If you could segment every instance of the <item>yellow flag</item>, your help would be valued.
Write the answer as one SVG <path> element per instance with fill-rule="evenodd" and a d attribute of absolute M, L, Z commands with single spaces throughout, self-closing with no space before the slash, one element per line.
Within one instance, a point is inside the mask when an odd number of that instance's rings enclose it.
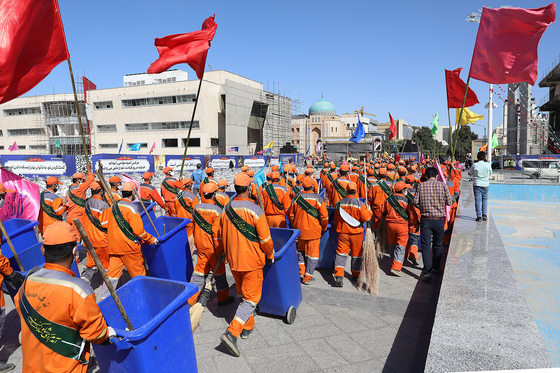
<path fill-rule="evenodd" d="M 268 145 L 263 147 L 264 149 L 271 148 L 273 146 L 274 142 L 275 141 L 271 141 Z"/>
<path fill-rule="evenodd" d="M 483 115 L 478 115 L 474 113 L 467 108 L 464 108 L 463 115 L 460 124 L 462 125 L 475 123 L 476 121 L 485 119 Z M 460 109 L 456 109 L 456 123 L 459 123 L 459 117 L 461 109 L 459 108 Z"/>

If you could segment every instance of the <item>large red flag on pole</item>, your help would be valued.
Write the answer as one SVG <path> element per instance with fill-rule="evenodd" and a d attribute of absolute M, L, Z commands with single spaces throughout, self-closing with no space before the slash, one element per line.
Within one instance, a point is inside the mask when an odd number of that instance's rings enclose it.
<path fill-rule="evenodd" d="M 556 20 L 556 8 L 554 2 L 548 6 L 536 9 L 509 8 L 489 9 L 484 7 L 481 17 L 469 74 L 470 77 L 489 83 L 502 84 L 524 82 L 535 85 L 538 75 L 538 45 L 541 37 L 549 25 Z"/>
<path fill-rule="evenodd" d="M 177 34 L 155 39 L 155 45 L 159 53 L 159 58 L 151 64 L 147 72 L 150 74 L 160 73 L 179 63 L 188 63 L 191 68 L 196 72 L 198 78 L 202 79 L 206 63 L 207 53 L 216 31 L 217 25 L 213 16 L 208 18 L 203 22 L 201 30 L 183 34 Z"/>
<path fill-rule="evenodd" d="M 41 81 L 61 62 L 69 58 L 62 22 L 57 0 L 22 0 L 14 1 L 2 0 L 0 4 L 0 104 L 11 100 L 27 92 L 33 88 Z"/>
<path fill-rule="evenodd" d="M 389 140 L 392 140 L 397 134 L 397 129 L 396 124 L 389 111 L 390 121 L 390 125 L 389 129 L 390 133 Z"/>
<path fill-rule="evenodd" d="M 464 95 L 466 87 L 466 83 L 460 78 L 460 74 L 463 68 L 458 68 L 452 71 L 445 69 L 446 80 L 447 96 L 448 108 L 460 108 L 462 107 Z M 464 107 L 470 107 L 474 105 L 480 103 L 474 91 L 469 87 Z"/>

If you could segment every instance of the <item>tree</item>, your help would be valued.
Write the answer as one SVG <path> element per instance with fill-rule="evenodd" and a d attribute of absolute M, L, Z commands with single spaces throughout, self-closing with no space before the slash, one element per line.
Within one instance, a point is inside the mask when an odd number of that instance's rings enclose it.
<path fill-rule="evenodd" d="M 478 135 L 471 130 L 470 126 L 466 125 L 461 125 L 457 130 L 453 132 L 453 145 L 455 148 L 455 159 L 462 159 L 465 154 L 471 152 L 472 146 L 472 141 L 478 139 Z"/>

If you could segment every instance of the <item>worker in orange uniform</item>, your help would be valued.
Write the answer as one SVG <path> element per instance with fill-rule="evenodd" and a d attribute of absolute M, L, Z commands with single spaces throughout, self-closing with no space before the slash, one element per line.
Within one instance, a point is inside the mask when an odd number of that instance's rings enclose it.
<path fill-rule="evenodd" d="M 286 217 L 291 204 L 290 194 L 287 188 L 281 185 L 280 184 L 281 177 L 278 171 L 272 173 L 272 184 L 267 184 L 263 189 L 262 197 L 264 208 L 264 210 L 269 227 L 282 228 L 286 228 L 287 226 Z"/>
<path fill-rule="evenodd" d="M 163 171 L 165 177 L 161 184 L 161 195 L 167 207 L 166 209 L 168 216 L 175 217 L 176 215 L 175 204 L 175 200 L 180 190 L 175 187 L 175 183 L 177 180 L 173 175 L 174 168 L 166 166 Z"/>
<path fill-rule="evenodd" d="M 218 181 L 218 186 L 217 184 L 218 189 L 215 200 L 217 206 L 223 209 L 230 201 L 229 197 L 226 193 L 226 191 L 229 186 L 229 185 L 227 181 L 228 180 L 222 179 Z"/>
<path fill-rule="evenodd" d="M 338 234 L 338 240 L 335 261 L 335 287 L 342 287 L 346 262 L 348 255 L 352 255 L 351 266 L 352 281 L 356 282 L 361 272 L 363 249 L 362 250 L 363 236 L 363 224 L 371 219 L 372 215 L 371 209 L 357 197 L 357 185 L 353 182 L 349 182 L 346 186 L 347 196 L 337 203 L 334 220 L 335 228 Z"/>
<path fill-rule="evenodd" d="M 242 297 L 234 317 L 226 331 L 220 338 L 233 356 L 240 356 L 240 352 L 237 346 L 237 340 L 240 336 L 244 339 L 248 338 L 253 330 L 255 323 L 253 313 L 261 298 L 263 279 L 263 268 L 265 263 L 274 264 L 274 246 L 264 212 L 249 199 L 249 192 L 248 188 L 252 181 L 250 177 L 244 173 L 238 173 L 234 179 L 234 185 L 237 196 L 225 207 L 221 220 L 223 243 L 225 251 L 225 257 L 228 262 L 235 281 L 238 296 Z"/>
<path fill-rule="evenodd" d="M 32 269 L 16 296 L 14 302 L 21 321 L 22 372 L 62 372 L 87 373 L 90 354 L 90 343 L 105 344 L 116 336 L 114 329 L 108 326 L 97 304 L 94 292 L 85 280 L 77 278 L 71 269 L 79 238 L 74 227 L 65 222 L 57 221 L 45 229 L 42 250 L 45 257 L 45 267 Z"/>
<path fill-rule="evenodd" d="M 330 164 L 327 162 L 325 162 L 323 166 L 323 168 L 320 173 L 321 184 L 321 188 L 326 189 L 326 187 L 328 183 L 328 176 L 330 169 Z"/>
<path fill-rule="evenodd" d="M 374 169 L 368 168 L 366 172 L 367 176 L 360 175 L 358 184 L 357 182 L 359 197 L 362 198 L 367 198 L 368 202 L 372 199 L 372 190 L 373 186 L 377 184 L 377 180 L 374 176 Z"/>
<path fill-rule="evenodd" d="M 38 218 L 39 224 L 39 230 L 42 235 L 45 229 L 51 224 L 57 221 L 62 221 L 62 215 L 67 209 L 66 201 L 55 193 L 58 191 L 58 185 L 63 185 L 58 179 L 57 177 L 49 177 L 46 181 L 46 185 L 47 189 L 41 192 L 40 197 L 40 210 Z"/>
<path fill-rule="evenodd" d="M 384 168 L 379 168 L 378 175 L 379 179 L 377 180 L 376 184 L 372 185 L 371 194 L 371 198 L 367 198 L 371 206 L 373 214 L 373 220 L 372 231 L 377 238 L 377 231 L 379 228 L 380 222 L 382 215 L 380 209 L 383 204 L 387 198 L 392 192 L 390 187 L 387 182 L 387 170 Z"/>
<path fill-rule="evenodd" d="M 352 166 L 349 172 L 348 177 L 349 180 L 357 184 L 358 184 L 359 179 L 358 168 L 357 166 Z"/>
<path fill-rule="evenodd" d="M 304 178 L 302 183 L 303 189 L 302 193 L 294 198 L 289 214 L 291 222 L 294 228 L 300 229 L 301 233 L 298 239 L 298 260 L 300 275 L 303 285 L 312 285 L 315 281 L 314 277 L 314 272 L 319 260 L 320 242 L 322 232 L 326 230 L 328 225 L 328 213 L 325 202 L 319 195 L 314 192 L 315 180 L 308 176 Z"/>
<path fill-rule="evenodd" d="M 253 181 L 250 186 L 250 191 L 249 198 L 253 200 L 254 203 L 262 207 L 259 201 L 259 189 L 255 182 L 256 181 Z M 254 171 L 250 169 L 246 171 L 246 173 L 250 178 L 254 178 L 255 173 Z M 262 199 L 262 194 L 261 197 Z"/>
<path fill-rule="evenodd" d="M 386 216 L 387 228 L 387 234 L 392 262 L 391 273 L 397 276 L 402 276 L 402 267 L 405 257 L 409 236 L 409 223 L 418 223 L 409 221 L 417 217 L 413 210 L 412 206 L 404 195 L 404 190 L 406 189 L 406 185 L 404 181 L 400 181 L 395 184 L 394 193 L 385 201 L 380 210 L 382 214 Z"/>
<path fill-rule="evenodd" d="M 75 173 L 72 177 L 72 183 L 69 188 L 67 195 L 68 203 L 67 216 L 66 220 L 70 225 L 74 226 L 73 219 L 78 218 L 82 223 L 85 212 L 86 196 L 86 192 L 95 179 L 95 175 L 92 171 L 90 162 L 87 162 L 86 169 L 88 173 L 87 181 L 84 173 Z M 81 236 L 77 233 L 79 238 Z"/>
<path fill-rule="evenodd" d="M 289 158 L 288 163 L 288 168 L 287 172 L 289 173 L 292 178 L 298 175 L 298 171 L 294 164 L 293 163 L 293 159 L 291 158 Z"/>
<path fill-rule="evenodd" d="M 397 179 L 396 167 L 393 163 L 389 163 L 387 166 L 387 179 L 393 181 Z"/>
<path fill-rule="evenodd" d="M 306 168 L 304 172 L 304 177 L 311 177 L 314 182 L 313 190 L 317 195 L 319 192 L 319 187 L 318 182 L 315 178 L 314 172 L 312 168 Z"/>
<path fill-rule="evenodd" d="M 83 219 L 83 226 L 105 270 L 107 270 L 109 265 L 109 258 L 107 234 L 107 229 L 103 227 L 103 223 L 107 221 L 110 213 L 110 205 L 103 199 L 104 195 L 104 191 L 101 185 L 98 181 L 94 181 L 90 187 L 93 196 L 86 202 L 85 212 L 86 218 Z M 88 250 L 87 255 L 86 269 L 82 272 L 81 277 L 90 284 L 93 277 L 97 271 L 97 267 Z"/>
<path fill-rule="evenodd" d="M 131 181 L 124 184 L 122 188 L 122 199 L 116 202 L 111 208 L 111 212 L 108 216 L 107 222 L 102 222 L 102 226 L 107 229 L 109 248 L 109 266 L 107 274 L 115 289 L 125 266 L 131 278 L 141 275 L 145 276 L 144 258 L 141 249 L 141 240 L 149 245 L 158 245 L 160 241 L 144 230 L 142 219 L 136 207 L 133 203 L 135 198 L 134 191 L 137 185 Z M 102 299 L 109 295 L 109 290 L 104 283 L 101 294 Z"/>
<path fill-rule="evenodd" d="M 406 190 L 404 193 L 412 207 L 415 216 L 414 219 L 409 219 L 409 237 L 406 249 L 405 257 L 413 266 L 418 266 L 418 247 L 420 240 L 420 216 L 421 216 L 419 208 L 413 203 L 413 199 L 416 192 L 416 187 L 417 181 L 414 174 L 410 174 L 405 177 L 406 185 Z"/>
<path fill-rule="evenodd" d="M 216 270 L 215 277 L 218 301 L 218 306 L 224 306 L 234 302 L 234 297 L 229 297 L 229 287 L 226 276 L 225 267 L 225 261 L 222 261 L 216 269 L 219 259 L 223 254 L 223 242 L 220 222 L 222 209 L 215 204 L 215 199 L 217 190 L 217 185 L 213 183 L 209 183 L 203 186 L 202 195 L 202 203 L 197 204 L 193 211 L 194 229 L 194 240 L 197 251 L 197 260 L 191 280 L 192 283 L 198 286 L 198 292 L 189 299 L 189 304 L 194 305 L 198 298 L 199 293 L 204 287 L 206 278 L 210 272 Z"/>
<path fill-rule="evenodd" d="M 347 193 L 346 186 L 351 182 L 348 178 L 349 171 L 350 169 L 348 165 L 341 165 L 339 172 L 339 177 L 333 180 L 331 187 L 331 192 L 329 198 L 333 207 L 341 200 L 346 197 Z"/>
<path fill-rule="evenodd" d="M 194 224 L 192 214 L 196 205 L 199 203 L 199 198 L 192 191 L 192 187 L 194 184 L 194 180 L 187 178 L 180 181 L 175 182 L 177 189 L 181 190 L 177 196 L 175 203 L 175 209 L 178 217 L 183 218 L 190 219 L 191 222 L 186 227 L 188 237 L 192 236 L 194 232 Z M 202 188 L 199 189 L 202 191 Z"/>
<path fill-rule="evenodd" d="M 199 194 L 201 197 L 202 195 L 202 189 L 204 185 L 210 182 L 217 184 L 217 182 L 214 178 L 214 169 L 209 167 L 210 168 L 206 168 L 206 176 L 204 180 L 200 183 Z"/>
<path fill-rule="evenodd" d="M 121 198 L 119 191 L 122 187 L 122 179 L 117 176 L 113 176 L 109 178 L 110 190 L 114 200 L 118 202 Z M 112 206 L 112 202 L 111 200 L 108 196 L 105 197 L 107 203 Z"/>
<path fill-rule="evenodd" d="M 330 164 L 330 170 L 327 176 L 328 185 L 326 185 L 326 195 L 328 198 L 327 206 L 334 207 L 335 204 L 330 200 L 331 196 L 331 191 L 333 187 L 333 181 L 339 177 L 339 175 L 337 171 L 336 170 L 336 166 L 332 161 Z"/>
<path fill-rule="evenodd" d="M 457 178 L 453 179 L 446 180 L 446 184 L 447 184 L 451 198 L 452 203 L 450 207 L 449 220 L 445 222 L 443 240 L 443 244 L 449 245 L 454 225 L 455 218 L 458 205 L 459 189 L 455 183 L 458 182 Z M 448 173 L 446 169 L 443 173 L 445 178 L 448 179 Z"/>
<path fill-rule="evenodd" d="M 143 202 L 156 202 L 159 206 L 165 210 L 168 215 L 169 215 L 168 207 L 164 202 L 156 188 L 151 183 L 152 179 L 155 174 L 150 172 L 146 172 L 143 174 L 143 178 L 144 182 L 140 186 L 139 190 L 140 194 L 140 198 L 141 198 Z"/>

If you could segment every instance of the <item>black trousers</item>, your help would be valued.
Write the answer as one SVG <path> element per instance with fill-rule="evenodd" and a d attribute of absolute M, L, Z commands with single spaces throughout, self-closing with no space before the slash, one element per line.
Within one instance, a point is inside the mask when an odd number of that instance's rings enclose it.
<path fill-rule="evenodd" d="M 445 219 L 429 219 L 422 217 L 420 222 L 421 236 L 421 248 L 423 264 L 423 274 L 431 273 L 432 269 L 437 270 L 441 269 L 441 262 L 443 239 Z"/>

